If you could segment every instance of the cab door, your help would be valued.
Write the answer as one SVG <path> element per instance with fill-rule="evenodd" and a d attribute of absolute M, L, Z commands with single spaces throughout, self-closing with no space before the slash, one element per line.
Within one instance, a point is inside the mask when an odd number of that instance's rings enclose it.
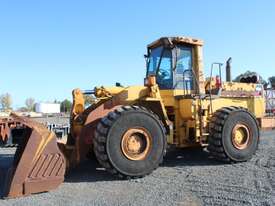
<path fill-rule="evenodd" d="M 184 90 L 184 94 L 192 93 L 190 92 L 195 89 L 194 88 L 193 82 L 194 83 L 193 79 L 192 64 L 193 60 L 192 53 L 192 47 L 185 46 L 179 45 L 177 48 L 176 68 L 174 74 L 174 89 L 179 90 Z"/>

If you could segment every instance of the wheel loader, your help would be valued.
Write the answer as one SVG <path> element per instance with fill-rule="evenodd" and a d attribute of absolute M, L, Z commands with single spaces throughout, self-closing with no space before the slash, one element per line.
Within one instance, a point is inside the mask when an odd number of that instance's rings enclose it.
<path fill-rule="evenodd" d="M 265 117 L 265 104 L 262 85 L 255 83 L 237 83 L 231 81 L 231 60 L 227 61 L 225 72 L 221 64 L 213 63 L 210 77 L 205 78 L 203 71 L 203 41 L 198 39 L 186 37 L 163 37 L 148 45 L 146 57 L 146 76 L 144 80 L 144 85 L 124 87 L 119 84 L 112 87 L 101 86 L 89 91 L 82 91 L 76 88 L 73 92 L 73 105 L 70 118 L 70 132 L 66 143 L 57 143 L 54 134 L 38 124 L 26 118 L 21 118 L 15 115 L 12 117 L 28 127 L 16 152 L 13 165 L 9 170 L 9 176 L 6 182 L 6 198 L 17 197 L 50 190 L 57 187 L 64 179 L 65 171 L 76 166 L 82 161 L 93 154 L 101 165 L 112 174 L 125 179 L 142 177 L 149 174 L 160 165 L 169 145 L 180 148 L 193 147 L 207 147 L 210 155 L 219 160 L 228 163 L 236 163 L 250 160 L 258 148 L 260 129 L 274 128 L 275 122 L 273 117 Z M 96 99 L 92 105 L 85 107 L 84 95 L 93 95 Z M 226 73 L 226 79 L 221 78 L 223 73 Z"/>

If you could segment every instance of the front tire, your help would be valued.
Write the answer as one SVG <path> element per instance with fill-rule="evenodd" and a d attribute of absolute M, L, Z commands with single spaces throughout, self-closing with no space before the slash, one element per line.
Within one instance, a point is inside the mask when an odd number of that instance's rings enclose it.
<path fill-rule="evenodd" d="M 113 174 L 115 174 L 122 178 L 128 178 L 141 177 L 151 173 L 162 162 L 166 147 L 166 139 L 165 130 L 161 122 L 157 116 L 143 107 L 133 106 L 124 106 L 112 112 L 111 112 L 104 118 L 102 118 L 97 127 L 94 140 L 94 152 L 100 164 Z"/>
<path fill-rule="evenodd" d="M 209 142 L 208 149 L 211 155 L 217 159 L 226 162 L 241 162 L 245 161 L 250 160 L 255 153 L 257 149 L 259 141 L 259 128 L 257 122 L 255 118 L 251 113 L 244 109 L 239 107 L 227 107 L 216 111 L 212 118 L 210 125 L 210 129 Z"/>

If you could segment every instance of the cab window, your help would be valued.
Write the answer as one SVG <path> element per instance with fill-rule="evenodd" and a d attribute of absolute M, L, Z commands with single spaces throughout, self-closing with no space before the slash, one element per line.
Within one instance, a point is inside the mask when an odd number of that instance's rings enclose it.
<path fill-rule="evenodd" d="M 159 61 L 161 60 L 161 56 L 163 49 L 163 47 L 155 47 L 157 48 L 153 48 L 150 52 L 149 62 L 148 66 L 147 75 L 156 75 L 157 67 L 158 69 Z"/>
<path fill-rule="evenodd" d="M 178 89 L 193 90 L 193 81 L 192 62 L 192 49 L 191 47 L 183 46 L 178 46 L 178 47 L 176 67 L 175 78 L 175 88 Z"/>
<path fill-rule="evenodd" d="M 172 89 L 173 87 L 173 81 L 172 64 L 172 54 L 171 50 L 165 49 L 164 49 L 161 60 L 160 65 L 157 72 L 157 82 L 161 90 L 162 89 Z"/>

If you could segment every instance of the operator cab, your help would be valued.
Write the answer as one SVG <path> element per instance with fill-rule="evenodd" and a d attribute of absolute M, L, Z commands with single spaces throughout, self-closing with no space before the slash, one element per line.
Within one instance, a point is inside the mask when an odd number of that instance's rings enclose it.
<path fill-rule="evenodd" d="M 201 41 L 184 37 L 171 37 L 173 38 L 164 37 L 154 42 L 148 46 L 148 54 L 146 55 L 147 69 L 147 77 L 151 76 L 155 76 L 158 85 L 161 90 L 172 90 L 176 89 L 183 90 L 194 90 L 195 85 L 194 78 L 194 60 L 193 62 L 194 54 L 194 42 L 203 44 Z"/>

